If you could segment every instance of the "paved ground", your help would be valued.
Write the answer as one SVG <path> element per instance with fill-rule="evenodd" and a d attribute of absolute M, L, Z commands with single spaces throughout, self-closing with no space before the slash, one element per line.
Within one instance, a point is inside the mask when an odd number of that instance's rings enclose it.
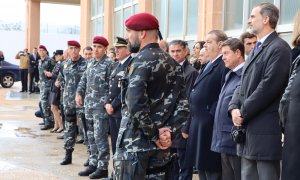
<path fill-rule="evenodd" d="M 16 83 L 13 88 L 7 89 L 0 87 L 0 179 L 10 180 L 21 179 L 73 179 L 89 179 L 80 177 L 76 174 L 83 169 L 82 164 L 86 161 L 87 155 L 84 145 L 76 145 L 73 155 L 73 165 L 62 166 L 58 164 L 62 159 L 64 155 L 63 144 L 63 140 L 56 140 L 57 133 L 49 133 L 49 131 L 43 131 L 39 130 L 40 126 L 38 124 L 42 120 L 35 117 L 34 113 L 38 108 L 38 101 L 39 95 L 35 94 L 30 95 L 27 93 L 20 93 L 20 83 Z"/>
<path fill-rule="evenodd" d="M 16 83 L 12 88 L 7 89 L 0 87 L 0 180 L 17 180 L 21 179 L 32 180 L 58 180 L 90 179 L 87 177 L 78 177 L 78 172 L 84 168 L 82 164 L 86 161 L 87 157 L 86 149 L 84 145 L 76 145 L 73 154 L 73 161 L 72 165 L 62 166 L 58 164 L 64 158 L 63 140 L 57 140 L 56 138 L 58 134 L 47 131 L 41 131 L 38 124 L 42 120 L 35 117 L 34 113 L 38 108 L 38 103 L 39 95 L 37 94 L 20 93 L 20 83 Z M 111 163 L 110 161 L 109 173 L 112 169 Z M 195 174 L 193 179 L 197 180 L 198 179 Z"/>

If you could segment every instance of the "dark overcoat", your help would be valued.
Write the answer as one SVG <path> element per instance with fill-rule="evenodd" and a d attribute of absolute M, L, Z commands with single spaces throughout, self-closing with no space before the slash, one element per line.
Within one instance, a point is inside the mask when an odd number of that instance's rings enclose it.
<path fill-rule="evenodd" d="M 200 170 L 217 171 L 221 170 L 220 154 L 210 150 L 211 145 L 214 117 L 216 107 L 220 91 L 224 82 L 225 73 L 229 70 L 225 68 L 224 63 L 221 56 L 215 60 L 212 65 L 202 72 L 196 79 L 191 92 L 190 97 L 191 123 L 189 131 L 189 136 L 187 144 L 186 153 L 186 160 L 185 158 L 186 167 L 193 165 Z"/>
<path fill-rule="evenodd" d="M 289 80 L 289 88 L 286 89 L 285 94 L 288 94 L 287 100 L 285 106 L 287 106 L 284 141 L 283 151 L 282 164 L 282 175 L 281 180 L 298 180 L 300 176 L 300 170 L 299 172 L 300 162 L 300 158 L 299 154 L 300 150 L 300 135 L 299 131 L 300 127 L 300 120 L 299 122 L 300 114 L 299 108 L 300 106 L 300 95 L 299 91 L 300 83 L 300 54 L 294 61 L 294 67 L 292 70 L 292 74 Z M 281 101 L 281 105 L 283 105 L 282 100 Z"/>
<path fill-rule="evenodd" d="M 246 63 L 245 63 L 240 85 L 236 90 L 232 99 L 229 105 L 229 112 L 233 109 L 240 109 L 242 117 L 244 118 L 244 124 L 246 127 L 246 140 L 244 144 L 237 146 L 237 152 L 239 156 L 252 160 L 280 160 L 282 147 L 281 138 L 281 130 L 279 124 L 279 116 L 278 109 L 280 100 L 288 81 L 289 71 L 290 68 L 291 50 L 289 46 L 285 41 L 278 37 L 277 33 L 274 30 L 266 39 L 256 53 L 252 52 Z"/>

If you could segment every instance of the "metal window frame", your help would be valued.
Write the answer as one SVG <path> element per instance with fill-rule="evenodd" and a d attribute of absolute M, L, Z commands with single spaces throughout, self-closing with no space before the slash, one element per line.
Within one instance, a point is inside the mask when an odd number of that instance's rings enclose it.
<path fill-rule="evenodd" d="M 124 9 L 128 8 L 129 7 L 130 7 L 131 13 L 132 15 L 134 12 L 134 6 L 139 4 L 137 0 L 132 0 L 129 2 L 124 4 L 124 0 L 122 0 L 122 5 L 117 7 L 114 7 L 113 17 L 113 21 L 114 23 L 115 17 L 115 13 L 119 11 L 121 11 L 121 21 L 123 22 L 125 21 L 124 16 Z M 113 23 L 113 37 L 112 37 L 114 40 L 115 36 L 125 36 L 125 34 L 119 35 L 115 34 L 115 24 Z M 124 25 L 121 30 L 121 31 L 123 34 L 125 30 Z"/>
<path fill-rule="evenodd" d="M 242 29 L 230 30 L 224 30 L 224 25 L 223 25 L 223 29 L 226 34 L 230 37 L 236 37 L 241 34 L 247 30 L 247 23 L 250 12 L 250 7 L 249 9 L 250 3 L 250 1 L 248 0 L 243 0 L 243 20 Z M 276 30 L 279 33 L 291 33 L 293 30 L 293 24 L 278 24 Z M 273 2 L 280 10 L 280 3 L 285 1 L 281 0 L 274 0 Z M 223 3 L 223 13 L 225 9 L 225 6 L 226 0 L 224 0 Z M 225 23 L 225 15 L 224 13 L 223 20 L 223 24 Z"/>

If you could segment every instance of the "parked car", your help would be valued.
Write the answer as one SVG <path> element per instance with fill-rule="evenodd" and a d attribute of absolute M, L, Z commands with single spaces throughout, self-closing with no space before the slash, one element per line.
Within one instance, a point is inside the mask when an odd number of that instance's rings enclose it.
<path fill-rule="evenodd" d="M 3 88 L 9 88 L 13 86 L 14 82 L 20 81 L 19 74 L 19 66 L 12 64 L 4 60 L 2 61 L 0 61 L 0 83 Z"/>

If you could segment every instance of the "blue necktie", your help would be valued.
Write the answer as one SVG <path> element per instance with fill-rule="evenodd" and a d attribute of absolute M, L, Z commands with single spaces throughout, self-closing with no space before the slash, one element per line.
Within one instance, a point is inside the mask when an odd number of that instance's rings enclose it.
<path fill-rule="evenodd" d="M 258 51 L 262 43 L 259 41 L 258 41 L 255 46 L 254 50 L 254 54 L 256 54 Z"/>
<path fill-rule="evenodd" d="M 208 68 L 209 70 L 209 68 L 212 64 L 211 60 L 205 67 L 203 71 L 204 73 Z"/>

